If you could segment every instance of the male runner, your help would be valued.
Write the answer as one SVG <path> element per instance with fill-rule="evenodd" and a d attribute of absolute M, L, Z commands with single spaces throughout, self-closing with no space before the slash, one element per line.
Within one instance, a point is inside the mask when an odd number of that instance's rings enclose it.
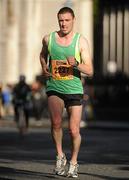
<path fill-rule="evenodd" d="M 57 158 L 55 172 L 59 175 L 64 175 L 66 162 L 67 162 L 65 154 L 62 148 L 62 139 L 63 135 L 62 126 L 62 115 L 64 107 L 66 107 L 68 113 L 69 119 L 69 130 L 72 142 L 71 156 L 69 168 L 67 173 L 67 177 L 78 177 L 78 164 L 77 160 L 81 142 L 80 128 L 80 124 L 82 109 L 83 87 L 81 81 L 81 72 L 89 76 L 93 76 L 93 70 L 92 61 L 90 55 L 88 43 L 84 37 L 78 33 L 74 32 L 73 27 L 74 27 L 75 17 L 74 13 L 72 9 L 68 7 L 64 7 L 59 10 L 57 15 L 59 26 L 60 27 L 59 31 L 56 31 L 44 36 L 42 43 L 43 45 L 40 55 L 40 60 L 44 76 L 47 78 L 46 88 L 46 92 L 48 97 L 48 103 L 51 119 L 52 136 L 56 147 L 57 154 Z"/>

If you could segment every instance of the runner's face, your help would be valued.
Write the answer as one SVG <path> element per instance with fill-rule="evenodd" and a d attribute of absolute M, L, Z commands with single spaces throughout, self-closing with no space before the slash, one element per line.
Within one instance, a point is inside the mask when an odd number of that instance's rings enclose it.
<path fill-rule="evenodd" d="M 70 13 L 66 13 L 62 14 L 59 14 L 58 19 L 60 30 L 62 33 L 62 34 L 66 35 L 70 33 L 73 29 L 74 21 L 74 19 Z"/>

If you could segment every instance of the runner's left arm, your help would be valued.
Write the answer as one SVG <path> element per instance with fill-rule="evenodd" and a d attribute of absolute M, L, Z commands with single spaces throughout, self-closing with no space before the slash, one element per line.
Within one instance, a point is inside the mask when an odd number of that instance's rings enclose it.
<path fill-rule="evenodd" d="M 82 36 L 80 37 L 79 46 L 80 50 L 81 62 L 77 67 L 79 71 L 83 73 L 88 76 L 92 77 L 93 75 L 93 65 L 90 53 L 90 51 L 87 39 L 86 39 Z"/>

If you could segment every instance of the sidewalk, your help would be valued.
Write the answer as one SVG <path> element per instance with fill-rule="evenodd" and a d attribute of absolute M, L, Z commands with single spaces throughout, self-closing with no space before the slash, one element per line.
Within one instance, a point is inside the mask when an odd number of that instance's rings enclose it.
<path fill-rule="evenodd" d="M 122 130 L 127 129 L 129 130 L 129 121 L 127 120 L 122 120 L 124 121 L 120 120 L 122 121 L 118 120 L 119 121 L 114 120 L 110 121 L 112 120 L 106 121 L 108 120 L 92 120 L 88 122 L 88 127 L 90 128 L 94 128 L 109 129 L 120 129 L 118 130 L 124 129 Z"/>
<path fill-rule="evenodd" d="M 119 121 L 113 120 L 111 121 L 110 119 L 109 121 L 105 120 L 90 120 L 87 122 L 87 126 L 84 128 L 92 128 L 96 129 L 94 128 L 108 129 L 108 128 L 112 129 L 116 128 L 114 129 L 129 129 L 129 121 L 127 120 L 120 121 L 119 119 Z M 35 120 L 34 118 L 30 118 L 29 125 L 30 128 L 49 128 L 50 126 L 50 119 L 46 118 L 44 118 L 40 120 Z M 2 119 L 0 121 L 0 128 L 3 127 L 16 127 L 16 124 L 14 120 L 13 121 L 13 117 L 8 118 Z M 63 127 L 66 128 L 68 127 L 68 121 L 65 119 L 63 122 Z"/>
<path fill-rule="evenodd" d="M 29 127 L 32 128 L 37 128 L 35 127 L 42 128 L 46 128 L 50 126 L 50 122 L 49 119 L 45 118 L 41 120 L 35 120 L 35 119 L 31 117 L 29 120 Z M 16 124 L 13 118 L 14 117 L 10 117 L 6 118 L 0 119 L 0 127 L 16 127 Z"/>

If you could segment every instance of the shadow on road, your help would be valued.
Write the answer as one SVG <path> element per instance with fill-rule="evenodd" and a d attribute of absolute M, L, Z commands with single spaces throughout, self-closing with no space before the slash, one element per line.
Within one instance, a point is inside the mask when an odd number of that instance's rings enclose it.
<path fill-rule="evenodd" d="M 10 129 L 0 131 L 0 176 L 3 180 L 6 177 L 18 180 L 19 179 L 25 179 L 29 180 L 36 179 L 34 180 L 47 179 L 58 179 L 67 178 L 63 177 L 55 176 L 53 173 L 53 169 L 55 162 L 55 150 L 50 133 L 50 130 L 37 128 L 37 129 L 30 130 L 30 132 L 25 138 L 21 139 L 18 136 L 18 131 Z M 82 180 L 85 179 L 89 180 L 90 178 L 97 179 L 117 180 L 122 179 L 129 179 L 125 177 L 128 173 L 129 176 L 129 143 L 129 133 L 127 130 L 123 131 L 110 129 L 95 129 L 85 128 L 81 129 L 82 139 L 82 145 L 80 150 L 79 159 L 79 163 L 81 167 L 79 172 Z M 70 159 L 70 141 L 69 134 L 67 129 L 65 129 L 63 142 L 64 146 L 64 150 L 67 156 L 68 160 Z M 118 176 L 122 172 L 125 176 Z"/>

